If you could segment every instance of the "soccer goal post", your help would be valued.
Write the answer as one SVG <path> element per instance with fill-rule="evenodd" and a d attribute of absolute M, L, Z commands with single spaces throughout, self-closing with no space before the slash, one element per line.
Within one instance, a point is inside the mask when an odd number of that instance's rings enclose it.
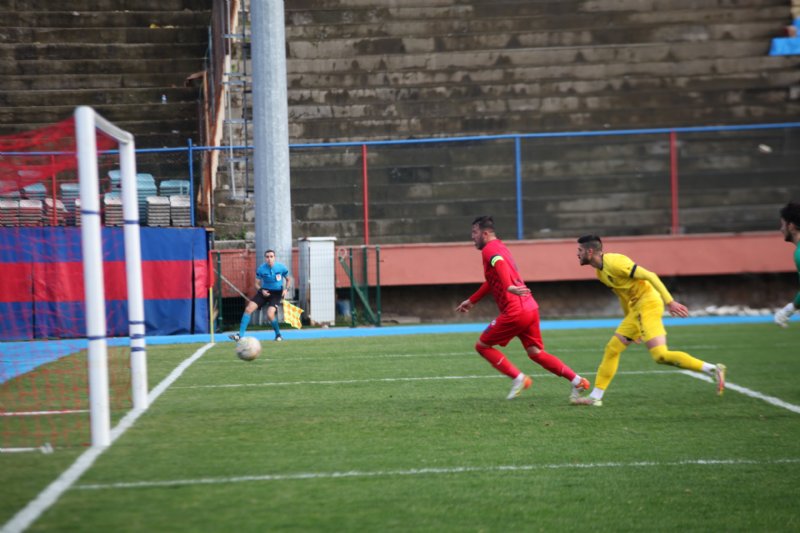
<path fill-rule="evenodd" d="M 104 282 L 99 179 L 96 138 L 97 130 L 114 139 L 118 145 L 121 180 L 121 193 L 124 228 L 125 267 L 127 283 L 132 401 L 135 411 L 148 408 L 146 352 L 139 214 L 136 174 L 135 147 L 133 135 L 119 128 L 99 115 L 91 107 L 81 106 L 74 112 L 81 211 L 81 248 L 83 256 L 86 314 L 86 332 L 88 343 L 88 368 L 91 440 L 93 446 L 107 446 L 111 443 L 108 368 L 108 355 L 106 333 L 105 286 Z"/>

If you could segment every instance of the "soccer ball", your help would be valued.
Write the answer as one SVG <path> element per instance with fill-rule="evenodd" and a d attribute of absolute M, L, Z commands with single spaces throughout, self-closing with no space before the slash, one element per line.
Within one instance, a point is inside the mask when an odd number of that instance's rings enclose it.
<path fill-rule="evenodd" d="M 236 353 L 239 358 L 246 361 L 251 361 L 257 358 L 261 351 L 262 346 L 259 340 L 254 337 L 243 337 L 238 342 L 236 346 Z"/>

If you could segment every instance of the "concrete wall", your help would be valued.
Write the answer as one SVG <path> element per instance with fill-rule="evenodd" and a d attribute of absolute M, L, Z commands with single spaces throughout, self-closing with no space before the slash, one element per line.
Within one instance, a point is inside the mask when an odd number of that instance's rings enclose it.
<path fill-rule="evenodd" d="M 622 237 L 602 237 L 605 251 L 626 254 L 639 264 L 664 276 L 688 276 L 733 275 L 756 273 L 784 273 L 797 272 L 792 257 L 793 249 L 776 231 L 739 234 L 705 234 L 682 236 Z M 415 286 L 482 283 L 484 279 L 480 255 L 466 236 L 463 243 L 404 245 L 386 245 L 380 247 L 380 286 Z M 595 280 L 594 269 L 580 266 L 576 258 L 577 250 L 577 235 L 571 239 L 559 239 L 532 241 L 505 241 L 524 280 L 534 282 Z M 337 267 L 337 287 L 348 287 L 349 283 L 345 272 Z"/>

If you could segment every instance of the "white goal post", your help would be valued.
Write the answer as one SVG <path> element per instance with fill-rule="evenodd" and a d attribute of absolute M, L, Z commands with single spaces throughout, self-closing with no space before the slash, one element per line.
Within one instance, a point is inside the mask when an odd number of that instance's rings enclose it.
<path fill-rule="evenodd" d="M 91 107 L 81 106 L 74 111 L 81 209 L 81 242 L 85 291 L 91 431 L 92 446 L 110 446 L 110 416 L 108 366 L 107 356 L 105 296 L 103 270 L 100 199 L 96 134 L 98 130 L 117 141 L 119 149 L 124 226 L 124 240 L 127 286 L 129 328 L 131 351 L 131 378 L 133 410 L 145 410 L 148 406 L 146 352 L 139 214 L 136 175 L 135 146 L 133 135 L 119 128 L 96 113 Z"/>

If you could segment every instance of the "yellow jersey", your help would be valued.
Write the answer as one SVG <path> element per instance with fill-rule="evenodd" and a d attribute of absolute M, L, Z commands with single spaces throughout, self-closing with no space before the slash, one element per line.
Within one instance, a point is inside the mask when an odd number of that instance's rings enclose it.
<path fill-rule="evenodd" d="M 673 299 L 669 292 L 655 273 L 648 271 L 635 263 L 625 255 L 614 253 L 603 253 L 603 264 L 601 269 L 596 269 L 596 275 L 603 284 L 611 288 L 619 298 L 622 306 L 626 313 L 629 308 L 644 300 L 661 297 L 665 304 L 669 304 Z"/>

